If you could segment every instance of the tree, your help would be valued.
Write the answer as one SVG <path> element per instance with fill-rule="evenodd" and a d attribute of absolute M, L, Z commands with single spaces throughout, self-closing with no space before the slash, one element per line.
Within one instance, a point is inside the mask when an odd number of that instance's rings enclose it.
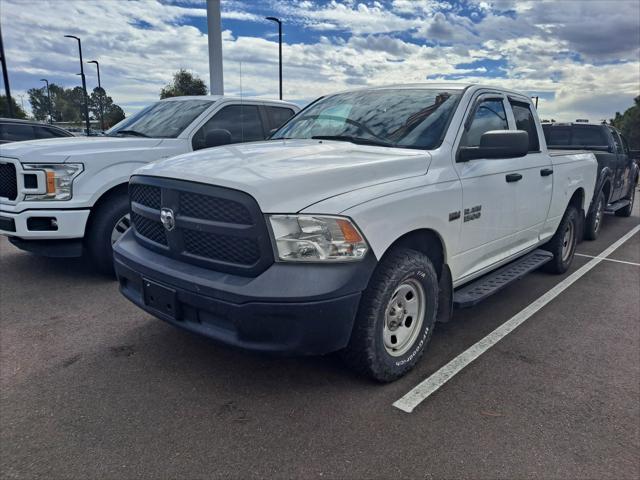
<path fill-rule="evenodd" d="M 631 149 L 640 149 L 640 95 L 634 99 L 635 105 L 629 108 L 622 115 L 620 112 L 616 112 L 615 117 L 609 121 L 610 123 L 621 131 L 626 138 Z"/>
<path fill-rule="evenodd" d="M 195 95 L 207 95 L 208 90 L 207 86 L 203 80 L 195 76 L 191 73 L 183 69 L 179 69 L 173 76 L 172 82 L 167 85 L 161 90 L 160 95 L 161 99 L 180 96 Z"/>
<path fill-rule="evenodd" d="M 109 128 L 125 118 L 124 112 L 121 107 L 115 104 L 112 98 L 106 94 L 106 92 L 103 88 L 95 87 L 89 98 L 89 109 L 94 119 L 100 120 L 101 116 L 101 108 L 104 115 L 104 120 L 105 128 Z"/>
<path fill-rule="evenodd" d="M 12 95 L 11 99 L 11 103 L 13 107 L 13 113 L 14 118 L 25 119 L 27 118 L 27 114 L 17 103 L 14 97 Z M 7 99 L 6 95 L 0 95 L 0 117 L 9 117 L 9 111 Z"/>

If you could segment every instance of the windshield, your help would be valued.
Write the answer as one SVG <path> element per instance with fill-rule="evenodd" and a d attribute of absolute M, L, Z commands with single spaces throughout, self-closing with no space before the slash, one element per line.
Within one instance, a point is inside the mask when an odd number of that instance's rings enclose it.
<path fill-rule="evenodd" d="M 461 94 L 459 91 L 444 91 L 432 89 L 386 89 L 382 90 L 367 90 L 339 94 L 320 99 L 297 115 L 271 137 L 273 139 L 301 139 L 322 138 L 409 148 L 430 149 L 437 148 L 442 141 L 447 126 Z"/>
<path fill-rule="evenodd" d="M 181 100 L 177 101 L 168 101 L 160 102 L 150 105 L 131 117 L 120 122 L 105 134 L 111 136 L 123 136 L 128 135 L 133 136 L 159 138 L 175 138 L 205 110 L 213 103 L 208 100 Z"/>

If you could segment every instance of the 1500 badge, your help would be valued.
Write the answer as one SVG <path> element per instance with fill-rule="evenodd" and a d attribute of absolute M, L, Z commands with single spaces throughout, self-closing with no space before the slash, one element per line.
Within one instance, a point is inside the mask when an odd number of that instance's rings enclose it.
<path fill-rule="evenodd" d="M 464 222 L 472 221 L 481 217 L 481 211 L 482 207 L 483 206 L 480 205 L 464 209 Z"/>

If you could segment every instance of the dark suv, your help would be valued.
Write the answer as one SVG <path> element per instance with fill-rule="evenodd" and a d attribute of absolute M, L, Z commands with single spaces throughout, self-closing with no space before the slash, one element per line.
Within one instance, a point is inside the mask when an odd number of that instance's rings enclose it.
<path fill-rule="evenodd" d="M 62 137 L 72 137 L 73 134 L 65 130 L 55 126 L 26 120 L 7 118 L 0 118 L 0 144 L 18 141 L 22 141 L 40 139 Z"/>
<path fill-rule="evenodd" d="M 593 240 L 597 238 L 604 213 L 609 212 L 621 216 L 631 216 L 635 194 L 635 189 L 638 179 L 638 165 L 634 162 L 625 138 L 617 129 L 605 124 L 573 123 L 550 123 L 542 124 L 548 148 L 559 150 L 586 150 L 594 153 L 598 162 L 598 173 L 595 192 L 585 224 L 584 237 Z"/>

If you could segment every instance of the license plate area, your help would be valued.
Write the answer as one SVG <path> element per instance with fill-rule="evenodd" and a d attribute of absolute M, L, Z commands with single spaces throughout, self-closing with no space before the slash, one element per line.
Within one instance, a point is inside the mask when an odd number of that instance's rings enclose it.
<path fill-rule="evenodd" d="M 178 319 L 178 314 L 177 310 L 178 306 L 177 299 L 177 294 L 175 290 L 147 279 L 143 279 L 143 292 L 145 305 L 173 319 Z"/>

